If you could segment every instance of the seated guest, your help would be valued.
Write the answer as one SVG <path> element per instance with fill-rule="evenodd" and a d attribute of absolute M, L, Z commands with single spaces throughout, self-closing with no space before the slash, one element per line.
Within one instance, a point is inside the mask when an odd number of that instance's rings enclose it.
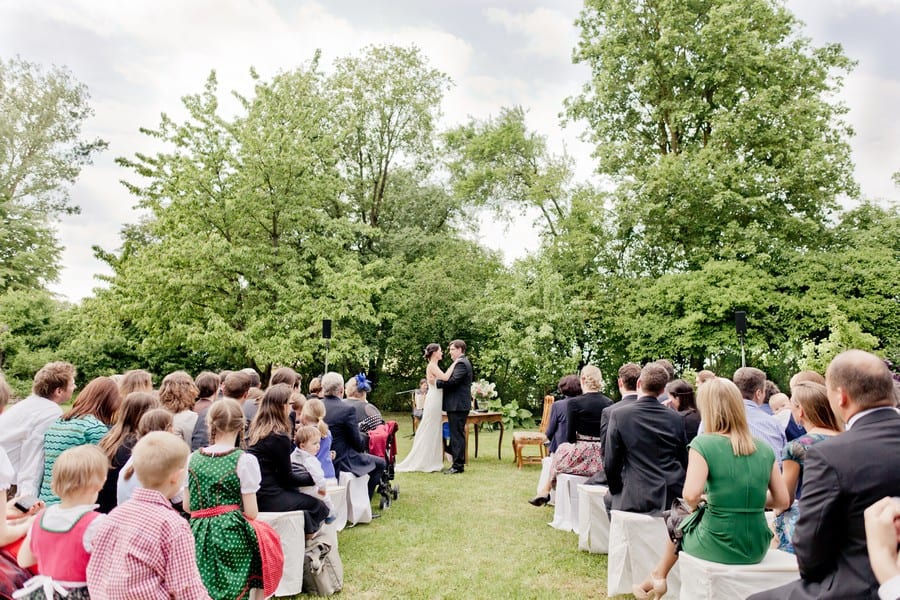
<path fill-rule="evenodd" d="M 696 383 L 698 387 L 705 382 L 716 378 L 717 377 L 715 373 L 709 370 L 702 370 L 697 373 Z"/>
<path fill-rule="evenodd" d="M 321 436 L 319 449 L 315 456 L 319 461 L 326 479 L 335 482 L 337 481 L 333 460 L 332 443 L 333 438 L 327 424 L 324 419 L 326 413 L 325 406 L 321 399 L 317 398 L 313 398 L 306 401 L 301 410 L 300 419 L 300 424 L 307 426 L 314 426 L 318 428 Z"/>
<path fill-rule="evenodd" d="M 549 441 L 548 449 L 550 454 L 556 453 L 559 445 L 567 441 L 567 407 L 569 399 L 583 394 L 579 375 L 567 375 L 560 379 L 558 386 L 558 392 L 564 397 L 552 403 L 547 427 L 545 434 Z"/>
<path fill-rule="evenodd" d="M 173 421 L 174 433 L 183 439 L 189 445 L 198 419 L 198 413 L 194 412 L 193 408 L 198 397 L 199 391 L 190 375 L 183 371 L 177 371 L 167 375 L 162 381 L 159 391 L 159 397 L 161 405 L 173 413 Z"/>
<path fill-rule="evenodd" d="M 130 600 L 138 598 L 193 600 L 212 600 L 202 582 L 197 565 L 194 539 L 187 521 L 172 509 L 169 500 L 183 488 L 190 448 L 179 438 L 167 432 L 152 432 L 140 439 L 133 449 L 134 469 L 144 487 L 135 490 L 133 498 L 114 509 L 101 524 L 94 538 L 91 558 L 87 568 L 87 581 L 90 597 L 94 600 Z"/>
<path fill-rule="evenodd" d="M 151 374 L 148 371 L 141 369 L 127 371 L 118 382 L 120 396 L 124 399 L 129 394 L 133 392 L 154 392 Z"/>
<path fill-rule="evenodd" d="M 698 405 L 708 432 L 697 436 L 691 444 L 687 473 L 683 490 L 683 499 L 694 511 L 681 522 L 680 529 L 683 534 L 681 550 L 704 560 L 728 564 L 757 564 L 766 556 L 772 536 L 764 514 L 768 489 L 771 493 L 773 507 L 783 509 L 788 506 L 788 496 L 771 448 L 764 442 L 751 438 L 740 392 L 731 381 L 722 378 L 705 382 L 698 390 Z M 633 586 L 635 598 L 662 597 L 667 590 L 666 577 L 678 558 L 676 545 L 668 539 L 661 558 L 644 583 Z M 708 499 L 704 510 L 697 511 L 704 493 Z"/>
<path fill-rule="evenodd" d="M 369 475 L 368 492 L 371 500 L 380 481 L 386 465 L 384 459 L 367 453 L 368 448 L 361 434 L 355 408 L 342 400 L 344 389 L 343 379 L 339 373 L 330 372 L 323 375 L 322 382 L 326 412 L 324 419 L 332 435 L 332 450 L 334 454 L 333 464 L 337 475 L 342 471 L 351 473 L 356 476 Z"/>
<path fill-rule="evenodd" d="M 367 432 L 381 425 L 385 422 L 378 408 L 367 402 L 367 393 L 372 390 L 371 383 L 362 372 L 346 381 L 345 388 L 346 401 L 354 407 L 356 413 L 356 417 L 361 431 Z"/>
<path fill-rule="evenodd" d="M 603 448 L 603 465 L 610 493 L 606 497 L 607 506 L 615 510 L 649 514 L 658 514 L 670 507 L 683 488 L 687 458 L 684 423 L 678 414 L 658 402 L 657 398 L 668 381 L 668 373 L 662 365 L 651 362 L 642 368 L 637 384 L 639 398 L 613 411 L 609 418 L 608 430 Z"/>
<path fill-rule="evenodd" d="M 696 437 L 700 423 L 700 415 L 696 407 L 693 387 L 686 381 L 682 379 L 678 379 L 668 383 L 666 389 L 670 399 L 670 407 L 677 411 L 681 416 L 684 422 L 686 440 L 688 444 Z"/>
<path fill-rule="evenodd" d="M 208 371 L 202 371 L 196 378 L 194 382 L 198 390 L 198 397 L 192 410 L 199 414 L 209 407 L 213 401 L 217 399 L 219 388 L 221 384 L 219 376 L 215 373 Z"/>
<path fill-rule="evenodd" d="M 124 398 L 117 414 L 116 419 L 110 430 L 97 445 L 104 452 L 110 464 L 105 484 L 98 497 L 99 511 L 106 514 L 117 505 L 117 487 L 119 475 L 131 456 L 132 449 L 138 438 L 138 427 L 142 417 L 147 411 L 159 407 L 159 400 L 155 394 L 148 392 L 133 392 Z"/>
<path fill-rule="evenodd" d="M 321 399 L 325 396 L 322 392 L 322 387 L 321 380 L 319 377 L 315 377 L 310 380 L 307 398 L 309 399 L 313 398 L 317 398 Z"/>
<path fill-rule="evenodd" d="M 528 501 L 535 506 L 542 506 L 549 501 L 550 491 L 555 486 L 558 473 L 565 473 L 590 477 L 603 469 L 601 443 L 599 432 L 602 414 L 612 406 L 612 401 L 599 391 L 604 386 L 600 369 L 592 365 L 586 365 L 582 370 L 580 376 L 580 386 L 584 393 L 568 400 L 566 408 L 567 416 L 567 441 L 560 445 L 552 460 L 550 470 L 550 478 L 542 489 L 538 490 L 538 495 Z"/>
<path fill-rule="evenodd" d="M 293 432 L 297 429 L 298 416 L 306 399 L 300 390 L 302 379 L 300 375 L 294 370 L 288 367 L 280 367 L 273 372 L 269 382 L 269 387 L 282 383 L 288 385 L 292 390 L 292 410 L 289 416 Z M 259 401 L 255 402 L 251 413 L 248 409 L 249 402 L 245 403 L 244 411 L 245 415 L 255 414 Z M 252 416 L 248 418 L 248 422 L 252 420 Z M 260 399 L 262 395 L 260 392 Z"/>
<path fill-rule="evenodd" d="M 173 415 L 168 409 L 160 408 L 151 408 L 144 413 L 139 420 L 135 440 L 139 440 L 150 432 L 161 431 L 169 433 L 173 433 Z M 133 457 L 129 456 L 119 473 L 116 489 L 116 502 L 120 505 L 131 499 L 134 490 L 143 486 L 135 474 L 133 463 Z M 182 499 L 180 491 L 172 500 L 173 504 L 180 504 Z"/>
<path fill-rule="evenodd" d="M 61 499 L 60 503 L 49 506 L 37 516 L 19 552 L 18 561 L 21 567 L 37 566 L 40 575 L 24 585 L 26 592 L 17 594 L 18 598 L 29 600 L 46 600 L 44 586 L 50 582 L 67 591 L 66 598 L 70 600 L 89 600 L 86 579 L 86 572 L 96 529 L 106 516 L 94 510 L 98 493 L 106 479 L 109 463 L 102 451 L 93 445 L 82 445 L 67 449 L 55 461 L 52 473 L 52 491 Z M 114 390 L 118 395 L 118 385 Z"/>
<path fill-rule="evenodd" d="M 44 435 L 53 422 L 62 415 L 59 405 L 69 402 L 75 387 L 75 368 L 68 362 L 53 362 L 42 367 L 35 376 L 31 395 L 15 404 L 0 414 L 0 446 L 5 452 L 15 474 L 12 484 L 16 486 L 18 495 L 38 495 L 40 488 L 44 466 Z"/>
<path fill-rule="evenodd" d="M 900 556 L 898 556 L 898 543 L 900 543 L 900 502 L 897 498 L 885 497 L 864 511 L 867 550 L 872 570 L 877 580 L 881 585 L 878 590 L 878 596 L 883 600 L 897 600 L 900 596 Z"/>
<path fill-rule="evenodd" d="M 780 463 L 786 441 L 784 431 L 777 419 L 764 411 L 761 407 L 765 396 L 766 376 L 764 372 L 752 367 L 742 367 L 735 371 L 732 380 L 741 392 L 744 404 L 751 435 L 768 443 L 772 448 L 780 465 Z M 705 424 L 701 422 L 699 433 L 705 433 Z"/>
<path fill-rule="evenodd" d="M 789 382 L 789 388 L 792 390 L 795 385 L 800 382 L 807 381 L 820 384 L 825 386 L 825 378 L 818 372 L 810 370 L 803 370 L 793 375 Z M 796 422 L 792 414 L 785 429 L 786 440 L 789 441 L 797 438 L 806 433 L 802 426 Z"/>
<path fill-rule="evenodd" d="M 223 398 L 230 398 L 236 400 L 242 407 L 248 395 L 252 382 L 249 375 L 241 371 L 234 372 L 228 371 L 222 371 L 226 374 L 222 377 L 222 387 L 221 392 Z M 209 437 L 206 422 L 206 414 L 208 408 L 199 412 L 195 427 L 192 435 L 190 444 L 192 451 L 209 445 Z"/>
<path fill-rule="evenodd" d="M 778 419 L 780 423 L 786 430 L 791 419 L 791 407 L 790 398 L 787 394 L 781 393 L 776 393 L 770 399 L 769 404 L 774 416 Z"/>
<path fill-rule="evenodd" d="M 49 427 L 44 436 L 44 471 L 39 496 L 46 504 L 55 504 L 60 501 L 51 488 L 51 477 L 53 465 L 62 452 L 70 448 L 87 444 L 98 444 L 108 432 L 114 416 L 120 405 L 119 388 L 111 378 L 101 376 L 91 381 L 79 394 L 69 411 Z"/>
<path fill-rule="evenodd" d="M 900 453 L 900 415 L 893 408 L 891 373 L 880 358 L 859 350 L 850 350 L 835 357 L 826 371 L 826 389 L 831 406 L 846 425 L 846 432 L 809 447 L 804 465 L 804 486 L 793 541 L 801 578 L 793 583 L 751 596 L 757 600 L 792 598 L 876 598 L 878 583 L 866 556 L 864 510 L 885 496 L 900 496 L 900 473 L 895 459 Z"/>
<path fill-rule="evenodd" d="M 276 384 L 265 392 L 257 413 L 249 429 L 247 442 L 248 452 L 257 458 L 262 478 L 256 495 L 259 510 L 263 512 L 285 512 L 297 510 L 305 510 L 304 529 L 308 536 L 316 533 L 329 512 L 327 506 L 315 497 L 299 492 L 298 487 L 314 485 L 314 481 L 308 472 L 292 469 L 291 458 L 293 434 L 288 416 L 291 406 L 292 389 L 285 384 Z"/>
<path fill-rule="evenodd" d="M 638 399 L 637 388 L 637 382 L 640 376 L 641 368 L 637 363 L 630 362 L 622 365 L 618 372 L 617 384 L 620 396 L 620 400 L 602 412 L 599 429 L 601 442 L 605 442 L 610 415 L 615 411 Z"/>
<path fill-rule="evenodd" d="M 804 461 L 810 447 L 839 433 L 843 430 L 829 403 L 825 386 L 817 383 L 805 381 L 794 385 L 792 389 L 791 408 L 796 420 L 805 428 L 806 433 L 798 438 L 787 443 L 784 450 L 783 461 L 783 475 L 791 502 L 790 508 L 776 517 L 775 529 L 779 549 L 793 553 L 791 540 L 799 513 L 799 504 L 795 501 L 801 497 Z"/>

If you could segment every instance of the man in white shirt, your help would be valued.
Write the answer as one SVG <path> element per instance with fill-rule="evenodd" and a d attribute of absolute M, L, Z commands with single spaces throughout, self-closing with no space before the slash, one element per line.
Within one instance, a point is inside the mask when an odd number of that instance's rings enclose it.
<path fill-rule="evenodd" d="M 17 496 L 32 494 L 36 495 L 40 487 L 43 474 L 44 460 L 44 434 L 52 423 L 61 416 L 62 411 L 59 405 L 67 402 L 71 399 L 75 386 L 75 367 L 68 362 L 52 362 L 42 367 L 34 377 L 32 395 L 10 407 L 0 415 L 0 445 L 6 453 L 16 473 L 13 482 L 17 487 Z"/>

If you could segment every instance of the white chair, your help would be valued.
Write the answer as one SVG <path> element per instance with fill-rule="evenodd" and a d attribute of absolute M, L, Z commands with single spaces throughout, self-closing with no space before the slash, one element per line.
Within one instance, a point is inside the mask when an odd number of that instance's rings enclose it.
<path fill-rule="evenodd" d="M 336 532 L 344 529 L 347 523 L 348 517 L 347 487 L 338 485 L 328 485 L 327 492 L 335 511 L 336 519 L 330 524 Z"/>
<path fill-rule="evenodd" d="M 587 477 L 562 473 L 557 474 L 556 496 L 554 510 L 554 518 L 549 526 L 565 531 L 573 531 L 578 534 L 578 520 L 579 516 L 578 503 L 578 491 L 577 486 L 587 481 Z"/>
<path fill-rule="evenodd" d="M 258 513 L 257 519 L 270 525 L 279 535 L 284 556 L 284 565 L 281 579 L 275 593 L 276 596 L 292 596 L 302 593 L 303 565 L 305 550 L 304 511 L 291 511 L 289 512 L 262 512 Z"/>
<path fill-rule="evenodd" d="M 608 576 L 608 595 L 631 594 L 633 585 L 642 583 L 648 576 L 659 560 L 665 548 L 668 536 L 664 520 L 660 517 L 614 510 L 611 514 L 609 537 Z M 673 599 L 679 598 L 680 579 L 678 562 L 671 571 L 667 579 L 668 591 L 664 598 Z"/>
<path fill-rule="evenodd" d="M 610 524 L 608 515 L 605 507 L 604 498 L 608 491 L 607 486 L 580 484 L 578 490 L 579 549 L 587 552 L 605 554 L 609 551 L 609 536 Z"/>
<path fill-rule="evenodd" d="M 368 486 L 369 476 L 368 474 L 358 477 L 351 473 L 341 471 L 339 477 L 339 485 L 346 487 L 347 509 L 347 520 L 352 526 L 361 523 L 369 523 L 372 519 L 372 512 L 370 500 L 368 494 Z"/>
<path fill-rule="evenodd" d="M 680 596 L 681 600 L 716 600 L 726 598 L 745 598 L 752 594 L 789 583 L 800 577 L 795 555 L 771 548 L 761 563 L 753 565 L 728 565 L 708 561 L 680 552 L 679 559 L 681 581 Z"/>

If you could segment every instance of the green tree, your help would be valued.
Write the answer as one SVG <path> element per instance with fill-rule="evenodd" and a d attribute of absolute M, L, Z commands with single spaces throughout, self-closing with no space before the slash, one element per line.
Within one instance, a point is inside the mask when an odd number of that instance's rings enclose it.
<path fill-rule="evenodd" d="M 528 130 L 525 124 L 525 110 L 519 107 L 501 109 L 498 117 L 481 121 L 472 118 L 468 123 L 445 132 L 443 136 L 454 193 L 472 205 L 490 207 L 497 216 L 501 217 L 523 212 L 529 208 L 538 208 L 541 212 L 543 229 L 553 236 L 558 235 L 557 222 L 568 213 L 569 192 L 567 185 L 571 179 L 571 160 L 565 156 L 554 156 L 547 151 L 546 138 Z"/>
<path fill-rule="evenodd" d="M 761 265 L 780 258 L 786 248 L 817 247 L 837 194 L 856 194 L 847 139 L 852 132 L 842 118 L 847 108 L 832 100 L 852 64 L 836 44 L 816 48 L 800 34 L 799 22 L 775 0 L 712 0 L 708 2 L 685 2 L 678 0 L 588 0 L 578 22 L 582 36 L 574 58 L 592 69 L 583 93 L 566 101 L 569 118 L 587 121 L 600 172 L 615 182 L 617 220 L 633 274 L 654 274 L 698 268 L 712 259 L 751 261 Z"/>
<path fill-rule="evenodd" d="M 92 115 L 87 88 L 75 80 L 67 70 L 56 66 L 46 69 L 17 57 L 9 60 L 0 59 L 0 292 L 14 288 L 38 288 L 57 277 L 60 249 L 52 227 L 60 215 L 78 213 L 78 207 L 70 202 L 69 188 L 76 180 L 83 166 L 90 164 L 94 155 L 108 145 L 103 140 L 83 140 L 81 133 L 83 122 Z"/>
<path fill-rule="evenodd" d="M 337 142 L 332 130 L 333 106 L 329 104 L 315 60 L 309 65 L 257 84 L 253 97 L 241 99 L 245 112 L 230 120 L 219 115 L 216 79 L 211 75 L 203 92 L 183 99 L 189 119 L 179 124 L 164 115 L 159 128 L 146 133 L 164 142 L 168 149 L 153 156 L 140 155 L 120 161 L 142 177 L 143 185 L 129 184 L 142 206 L 152 214 L 146 223 L 128 232 L 132 240 L 120 257 L 109 257 L 116 272 L 102 313 L 110 306 L 140 336 L 138 351 L 158 373 L 178 368 L 253 366 L 265 374 L 274 364 L 309 365 L 320 352 L 317 323 L 325 316 L 358 326 L 344 329 L 351 333 L 334 342 L 333 361 L 363 345 L 356 332 L 375 318 L 370 298 L 386 281 L 372 275 L 350 250 L 356 235 L 354 224 L 331 216 L 340 180 L 336 169 Z"/>

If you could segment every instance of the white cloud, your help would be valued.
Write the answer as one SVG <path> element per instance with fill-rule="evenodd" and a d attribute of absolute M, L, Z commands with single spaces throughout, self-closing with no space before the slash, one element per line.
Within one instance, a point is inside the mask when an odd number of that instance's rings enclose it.
<path fill-rule="evenodd" d="M 526 41 L 523 51 L 533 55 L 549 58 L 558 58 L 561 53 L 567 56 L 575 44 L 577 38 L 573 17 L 551 9 L 540 7 L 529 13 L 513 13 L 507 10 L 498 8 L 488 8 L 483 11 L 485 16 L 489 22 L 502 25 L 507 32 L 524 36 Z"/>

